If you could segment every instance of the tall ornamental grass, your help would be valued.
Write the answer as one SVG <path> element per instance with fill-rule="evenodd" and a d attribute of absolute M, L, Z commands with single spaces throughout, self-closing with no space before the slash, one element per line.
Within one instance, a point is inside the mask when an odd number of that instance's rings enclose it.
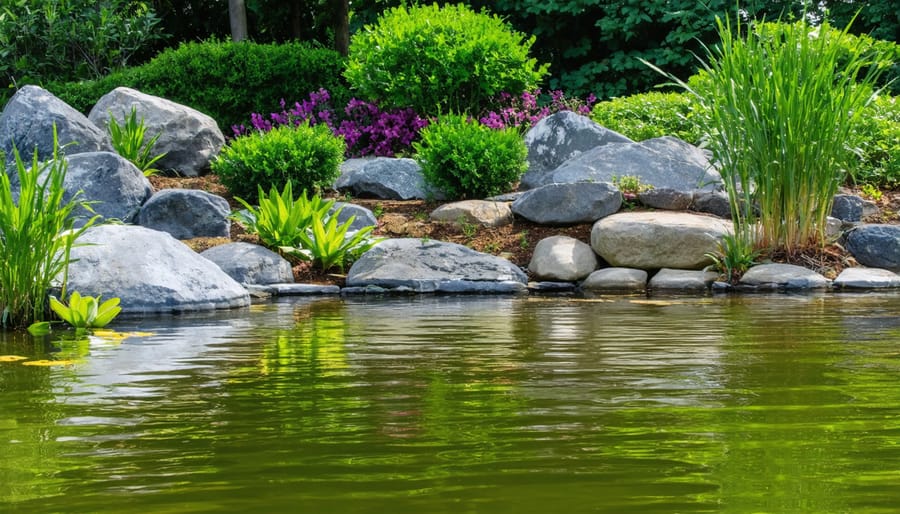
<path fill-rule="evenodd" d="M 87 206 L 78 197 L 65 201 L 63 186 L 67 169 L 66 160 L 59 155 L 54 131 L 54 152 L 52 161 L 39 163 L 36 150 L 29 168 L 14 149 L 15 167 L 19 180 L 18 199 L 15 198 L 10 178 L 7 173 L 0 173 L 0 276 L 0 318 L 3 328 L 19 328 L 44 319 L 48 313 L 47 295 L 52 283 L 61 276 L 64 296 L 70 252 L 77 238 L 95 222 L 96 216 L 79 228 L 74 228 L 73 211 L 80 206 Z"/>
<path fill-rule="evenodd" d="M 873 87 L 880 71 L 877 58 L 859 45 L 848 54 L 841 42 L 850 26 L 841 31 L 833 29 L 826 23 L 816 28 L 804 23 L 772 25 L 732 23 L 718 19 L 719 45 L 708 49 L 707 76 L 694 90 L 702 105 L 701 123 L 705 125 L 710 150 L 726 184 L 736 231 L 752 233 L 757 248 L 782 249 L 790 254 L 824 241 L 826 217 L 830 214 L 835 193 L 846 178 L 854 157 L 851 132 L 873 95 Z"/>

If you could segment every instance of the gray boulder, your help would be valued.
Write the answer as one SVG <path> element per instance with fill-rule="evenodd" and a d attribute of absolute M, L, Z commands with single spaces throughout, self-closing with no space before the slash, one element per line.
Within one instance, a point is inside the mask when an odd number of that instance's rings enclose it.
<path fill-rule="evenodd" d="M 693 199 L 693 194 L 689 191 L 682 191 L 670 188 L 653 188 L 637 194 L 637 200 L 643 205 L 651 208 L 667 210 L 686 210 L 691 206 Z"/>
<path fill-rule="evenodd" d="M 204 251 L 200 255 L 215 263 L 229 276 L 242 285 L 264 285 L 286 283 L 294 283 L 292 268 L 288 261 L 276 253 L 262 246 L 241 242 L 237 242 L 215 246 Z"/>
<path fill-rule="evenodd" d="M 355 204 L 344 202 L 336 202 L 328 213 L 332 216 L 334 212 L 338 212 L 337 219 L 338 223 L 343 224 L 353 216 L 353 221 L 350 226 L 349 231 L 354 232 L 370 226 L 374 227 L 377 226 L 378 222 L 373 212 L 368 208 Z"/>
<path fill-rule="evenodd" d="M 546 238 L 537 243 L 528 267 L 533 276 L 538 280 L 561 281 L 577 281 L 583 279 L 596 269 L 598 264 L 597 257 L 589 245 L 571 237 L 559 235 Z"/>
<path fill-rule="evenodd" d="M 119 124 L 123 124 L 125 118 L 134 107 L 139 120 L 143 116 L 148 138 L 160 133 L 159 138 L 152 150 L 151 155 L 167 154 L 153 166 L 162 170 L 173 170 L 182 176 L 196 177 L 209 169 L 211 160 L 218 155 L 225 143 L 224 135 L 213 118 L 194 109 L 168 100 L 125 87 L 119 87 L 100 98 L 87 117 L 96 125 L 104 129 L 109 125 L 110 112 Z"/>
<path fill-rule="evenodd" d="M 31 85 L 26 85 L 16 92 L 0 114 L 0 151 L 5 152 L 7 165 L 14 162 L 13 147 L 17 148 L 22 158 L 26 163 L 30 162 L 36 148 L 39 160 L 43 161 L 51 159 L 53 154 L 53 128 L 55 124 L 59 146 L 68 145 L 61 149 L 61 154 L 70 155 L 86 152 L 105 151 L 114 151 L 107 133 L 99 128 L 83 115 L 58 98 L 42 88 Z"/>
<path fill-rule="evenodd" d="M 893 271 L 900 271 L 900 225 L 874 224 L 868 224 L 857 227 L 846 234 L 846 248 L 860 264 L 870 267 L 887 269 Z"/>
<path fill-rule="evenodd" d="M 686 269 L 700 269 L 712 263 L 706 253 L 715 252 L 721 239 L 732 230 L 730 222 L 717 218 L 688 213 L 667 211 L 647 212 L 621 212 L 599 220 L 594 224 L 591 234 L 591 246 L 609 265 L 650 270 L 663 268 Z"/>
<path fill-rule="evenodd" d="M 823 276 L 809 269 L 796 265 L 776 263 L 764 264 L 751 267 L 740 279 L 740 284 L 759 288 L 778 289 L 820 289 L 829 287 L 832 283 Z"/>
<path fill-rule="evenodd" d="M 101 225 L 90 228 L 79 239 L 79 243 L 89 243 L 72 249 L 68 290 L 96 296 L 119 297 L 124 313 L 164 313 L 208 310 L 246 306 L 250 304 L 249 293 L 213 262 L 204 258 L 168 234 L 133 225 Z"/>
<path fill-rule="evenodd" d="M 844 269 L 841 273 L 834 281 L 834 287 L 844 289 L 869 289 L 892 288 L 900 288 L 900 275 L 885 269 L 873 268 L 863 268 L 856 267 Z"/>
<path fill-rule="evenodd" d="M 395 200 L 402 200 L 440 198 L 442 195 L 430 189 L 426 184 L 420 166 L 413 159 L 380 157 L 361 162 L 354 160 L 341 167 L 341 174 L 334 184 L 334 188 L 343 192 L 351 192 L 354 196 Z"/>
<path fill-rule="evenodd" d="M 410 292 L 431 293 L 505 293 L 526 291 L 527 277 L 523 271 L 505 259 L 476 251 L 458 244 L 436 241 L 426 241 L 418 239 L 390 239 L 380 243 L 353 264 L 348 273 L 346 283 L 351 288 L 403 289 Z"/>
<path fill-rule="evenodd" d="M 618 211 L 623 201 L 621 192 L 609 182 L 584 182 L 582 183 L 549 184 L 527 191 L 512 204 L 512 212 L 535 223 L 550 225 L 564 225 L 593 222 Z"/>
<path fill-rule="evenodd" d="M 139 214 L 139 224 L 145 227 L 169 233 L 177 239 L 189 239 L 199 237 L 226 237 L 230 236 L 229 204 L 224 198 L 205 191 L 192 189 L 164 189 L 153 195 L 144 205 Z"/>
<path fill-rule="evenodd" d="M 649 288 L 655 292 L 676 292 L 689 293 L 703 292 L 709 290 L 712 284 L 717 279 L 718 274 L 714 272 L 698 270 L 687 270 L 664 268 L 658 271 L 651 279 L 649 283 Z"/>
<path fill-rule="evenodd" d="M 731 207 L 727 193 L 720 191 L 695 191 L 693 196 L 692 209 L 696 211 L 713 215 L 722 218 L 731 219 Z"/>
<path fill-rule="evenodd" d="M 612 182 L 614 177 L 631 176 L 639 177 L 642 183 L 658 188 L 668 188 L 686 192 L 698 189 L 711 190 L 721 185 L 721 178 L 708 161 L 705 153 L 696 147 L 674 137 L 661 137 L 637 143 L 614 143 L 595 147 L 565 162 L 556 168 L 548 171 L 529 170 L 521 180 L 521 189 L 530 189 L 551 183 Z"/>
<path fill-rule="evenodd" d="M 857 222 L 861 221 L 864 215 L 864 206 L 865 200 L 857 195 L 841 194 L 837 194 L 834 198 L 831 216 L 845 222 Z"/>
<path fill-rule="evenodd" d="M 587 291 L 606 292 L 634 293 L 646 291 L 648 273 L 643 270 L 629 268 L 615 267 L 609 267 L 592 272 L 581 284 L 580 288 Z"/>
<path fill-rule="evenodd" d="M 103 219 L 115 219 L 127 223 L 134 222 L 141 207 L 153 193 L 152 185 L 139 169 L 127 160 L 112 152 L 89 152 L 66 156 L 68 170 L 64 184 L 66 192 L 64 197 L 67 201 L 80 191 L 79 199 L 92 202 L 91 209 Z M 81 226 L 92 214 L 84 210 L 79 210 L 76 214 L 76 226 Z"/>
<path fill-rule="evenodd" d="M 430 214 L 430 218 L 435 221 L 458 223 L 460 221 L 490 227 L 497 227 L 511 224 L 514 218 L 513 213 L 508 203 L 484 200 L 467 200 L 441 205 Z"/>
<path fill-rule="evenodd" d="M 527 132 L 524 138 L 528 153 L 529 172 L 539 174 L 555 169 L 568 160 L 595 147 L 611 143 L 629 143 L 633 141 L 623 135 L 603 127 L 589 118 L 570 111 L 561 111 L 542 119 Z"/>

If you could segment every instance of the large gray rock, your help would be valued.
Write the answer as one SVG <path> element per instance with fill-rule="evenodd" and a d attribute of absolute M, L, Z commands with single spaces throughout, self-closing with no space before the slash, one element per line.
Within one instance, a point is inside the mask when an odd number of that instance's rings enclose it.
<path fill-rule="evenodd" d="M 900 271 L 900 225 L 874 224 L 870 224 L 857 227 L 846 234 L 846 248 L 860 264 L 870 267 L 887 269 L 893 271 Z"/>
<path fill-rule="evenodd" d="M 863 268 L 855 267 L 844 269 L 839 276 L 835 279 L 833 284 L 836 288 L 847 289 L 869 289 L 892 288 L 900 288 L 900 275 L 888 270 L 876 268 Z"/>
<path fill-rule="evenodd" d="M 263 285 L 285 283 L 290 283 L 294 282 L 291 264 L 277 253 L 261 246 L 242 242 L 236 242 L 215 246 L 204 251 L 200 255 L 210 260 L 216 264 L 227 274 L 236 281 L 244 285 Z"/>
<path fill-rule="evenodd" d="M 538 224 L 553 225 L 563 225 L 593 222 L 618 211 L 623 201 L 621 192 L 609 182 L 585 182 L 568 184 L 549 184 L 527 191 L 511 205 L 513 213 Z"/>
<path fill-rule="evenodd" d="M 442 198 L 441 194 L 432 190 L 427 186 L 419 164 L 408 158 L 394 158 L 380 157 L 362 162 L 356 160 L 350 161 L 341 167 L 341 174 L 334 184 L 334 188 L 343 192 L 350 192 L 354 195 L 360 197 L 400 200 Z"/>
<path fill-rule="evenodd" d="M 594 224 L 591 234 L 591 247 L 612 266 L 646 269 L 672 268 L 677 269 L 701 269 L 712 262 L 706 253 L 715 252 L 722 237 L 731 232 L 731 223 L 722 219 L 688 213 L 665 211 L 647 212 L 622 212 L 603 218 Z"/>
<path fill-rule="evenodd" d="M 584 152 L 549 171 L 529 171 L 522 177 L 520 189 L 529 189 L 553 183 L 600 182 L 612 182 L 614 177 L 633 176 L 639 177 L 642 183 L 658 188 L 667 188 L 682 191 L 691 191 L 699 189 L 711 190 L 722 184 L 718 172 L 714 170 L 703 151 L 679 139 L 667 136 L 636 143 L 616 143 L 599 146 Z"/>
<path fill-rule="evenodd" d="M 695 191 L 693 196 L 692 209 L 696 211 L 714 215 L 718 217 L 729 219 L 731 218 L 731 205 L 727 193 L 720 191 Z"/>
<path fill-rule="evenodd" d="M 71 199 L 80 190 L 80 200 L 93 202 L 90 208 L 104 219 L 115 219 L 127 223 L 133 222 L 142 206 L 153 193 L 152 185 L 139 169 L 129 161 L 112 152 L 90 152 L 66 156 L 68 170 L 65 181 L 65 200 Z M 86 218 L 93 216 L 85 210 L 79 210 L 76 214 L 76 226 L 81 226 Z"/>
<path fill-rule="evenodd" d="M 583 279 L 596 269 L 598 264 L 596 255 L 589 245 L 571 237 L 559 235 L 546 238 L 537 243 L 528 267 L 532 275 L 538 280 L 561 281 L 577 281 Z"/>
<path fill-rule="evenodd" d="M 648 273 L 643 270 L 629 268 L 615 267 L 608 267 L 593 272 L 579 285 L 585 291 L 606 292 L 634 293 L 646 291 Z"/>
<path fill-rule="evenodd" d="M 437 208 L 430 214 L 430 218 L 435 221 L 448 222 L 463 222 L 481 225 L 487 227 L 497 227 L 511 224 L 514 218 L 513 213 L 508 203 L 484 200 L 465 200 L 446 204 Z"/>
<path fill-rule="evenodd" d="M 198 176 L 209 169 L 211 160 L 218 155 L 225 143 L 224 135 L 213 118 L 194 109 L 168 100 L 125 87 L 119 87 L 100 98 L 87 117 L 96 125 L 104 129 L 108 126 L 110 113 L 121 126 L 134 107 L 139 120 L 143 116 L 148 138 L 160 133 L 159 138 L 152 150 L 151 155 L 167 154 L 153 166 L 162 170 L 173 170 L 181 175 L 191 177 Z"/>
<path fill-rule="evenodd" d="M 189 239 L 199 237 L 226 237 L 230 236 L 229 204 L 224 198 L 205 191 L 192 189 L 165 189 L 153 195 L 144 205 L 139 214 L 139 224 L 145 227 L 169 233 L 177 239 Z"/>
<path fill-rule="evenodd" d="M 832 283 L 823 276 L 809 269 L 796 265 L 776 263 L 753 266 L 740 278 L 740 285 L 762 288 L 777 289 L 783 288 L 790 289 L 820 289 L 829 287 Z"/>
<path fill-rule="evenodd" d="M 26 164 L 30 162 L 35 148 L 41 161 L 49 160 L 53 154 L 53 128 L 55 124 L 60 146 L 69 145 L 61 148 L 62 155 L 71 155 L 84 152 L 105 151 L 113 151 L 108 134 L 99 128 L 82 114 L 47 91 L 37 86 L 26 85 L 16 92 L 0 114 L 0 150 L 6 154 L 6 164 L 14 163 L 13 147 L 15 145 Z"/>
<path fill-rule="evenodd" d="M 589 118 L 570 111 L 561 111 L 544 118 L 534 125 L 526 134 L 524 139 L 528 152 L 527 158 L 530 172 L 540 174 L 556 168 L 566 161 L 595 147 L 611 143 L 626 143 L 634 142 L 625 136 L 603 127 Z"/>
<path fill-rule="evenodd" d="M 370 287 L 390 289 L 402 288 L 411 292 L 482 293 L 511 292 L 525 292 L 527 279 L 524 272 L 506 259 L 478 252 L 458 244 L 436 241 L 425 241 L 418 239 L 390 239 L 380 243 L 354 263 L 348 272 L 346 283 L 350 288 L 363 288 Z"/>
<path fill-rule="evenodd" d="M 124 313 L 163 313 L 208 310 L 246 306 L 251 302 L 247 291 L 211 261 L 202 257 L 168 234 L 133 225 L 101 225 L 90 228 L 79 239 L 79 243 L 89 243 L 72 249 L 68 289 L 93 296 L 119 297 Z"/>

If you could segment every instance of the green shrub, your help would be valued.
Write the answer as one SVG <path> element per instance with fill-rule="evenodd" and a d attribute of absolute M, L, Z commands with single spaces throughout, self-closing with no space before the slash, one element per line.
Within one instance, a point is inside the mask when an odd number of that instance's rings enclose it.
<path fill-rule="evenodd" d="M 252 202 L 256 201 L 259 188 L 266 190 L 291 182 L 294 191 L 306 190 L 315 191 L 330 186 L 337 177 L 345 150 L 345 144 L 342 138 L 334 136 L 329 128 L 323 124 L 312 126 L 305 124 L 296 126 L 279 126 L 266 133 L 255 133 L 234 139 L 211 164 L 212 171 L 220 177 L 222 183 L 236 196 L 240 196 Z"/>
<path fill-rule="evenodd" d="M 416 151 L 416 158 L 428 183 L 453 198 L 482 198 L 506 192 L 527 168 L 527 148 L 516 128 L 492 129 L 459 115 L 448 115 L 439 118 L 421 131 L 421 141 L 413 144 Z"/>
<path fill-rule="evenodd" d="M 620 133 L 636 141 L 665 136 L 674 136 L 693 144 L 699 143 L 702 135 L 702 129 L 694 115 L 695 100 L 689 94 L 677 93 L 648 92 L 597 103 L 591 111 L 590 117 L 600 125 Z"/>
<path fill-rule="evenodd" d="M 76 196 L 66 202 L 64 184 L 67 168 L 66 160 L 59 157 L 55 128 L 53 159 L 43 164 L 39 162 L 36 149 L 29 167 L 14 149 L 15 167 L 19 181 L 19 197 L 14 200 L 10 177 L 7 173 L 0 173 L 0 263 L 0 323 L 4 327 L 25 327 L 36 321 L 45 319 L 48 291 L 54 281 L 62 279 L 62 289 L 65 293 L 70 252 L 77 238 L 94 223 L 96 217 L 91 218 L 79 228 L 74 228 L 74 211 L 86 205 Z"/>
<path fill-rule="evenodd" d="M 311 261 L 325 271 L 337 267 L 343 273 L 347 265 L 351 264 L 367 251 L 379 243 L 381 239 L 370 237 L 370 233 L 374 230 L 374 226 L 368 226 L 348 234 L 349 229 L 355 220 L 353 215 L 340 225 L 337 218 L 339 210 L 326 219 L 321 217 L 313 218 L 310 230 L 301 234 L 302 245 L 290 253 L 302 259 Z"/>
<path fill-rule="evenodd" d="M 177 48 L 163 51 L 146 64 L 125 70 L 94 81 L 48 84 L 47 89 L 81 112 L 87 113 L 99 98 L 116 87 L 125 86 L 192 107 L 213 117 L 225 133 L 233 125 L 243 123 L 253 112 L 272 112 L 279 109 L 279 101 L 306 97 L 310 92 L 325 88 L 330 92 L 335 105 L 344 105 L 349 99 L 349 92 L 341 77 L 344 67 L 344 58 L 332 50 L 312 47 L 304 43 L 266 44 L 208 41 L 197 43 L 183 43 Z"/>
<path fill-rule="evenodd" d="M 444 112 L 466 112 L 474 114 L 487 107 L 490 100 L 501 92 L 517 93 L 533 90 L 546 73 L 547 68 L 527 56 L 534 39 L 514 31 L 499 17 L 485 13 L 477 13 L 463 5 L 438 7 L 438 5 L 394 8 L 385 12 L 374 25 L 369 25 L 352 36 L 345 77 L 368 100 L 376 101 L 384 108 L 411 107 L 421 115 L 434 115 Z"/>
<path fill-rule="evenodd" d="M 853 127 L 852 135 L 853 141 L 852 146 L 858 149 L 859 165 L 851 169 L 852 180 L 858 184 L 868 184 L 880 187 L 900 187 L 900 101 L 897 97 L 881 96 L 866 108 L 866 111 Z"/>

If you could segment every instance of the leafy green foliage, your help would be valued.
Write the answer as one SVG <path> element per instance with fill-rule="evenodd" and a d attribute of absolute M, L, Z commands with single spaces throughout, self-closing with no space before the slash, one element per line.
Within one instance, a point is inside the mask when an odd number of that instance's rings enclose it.
<path fill-rule="evenodd" d="M 869 184 L 884 188 L 900 187 L 900 102 L 897 97 L 880 96 L 866 108 L 864 113 L 856 122 L 853 127 L 850 144 L 859 154 L 859 164 L 851 169 L 851 179 L 858 184 Z"/>
<path fill-rule="evenodd" d="M 492 129 L 459 115 L 448 115 L 440 118 L 421 131 L 421 141 L 413 144 L 417 153 L 415 157 L 422 168 L 426 181 L 451 197 L 481 198 L 506 192 L 527 168 L 527 149 L 516 128 Z"/>
<path fill-rule="evenodd" d="M 223 184 L 236 196 L 255 202 L 259 188 L 264 190 L 290 182 L 293 190 L 315 190 L 330 186 L 339 173 L 339 165 L 343 160 L 345 145 L 343 139 L 336 137 L 325 124 L 311 126 L 303 124 L 298 126 L 282 125 L 264 133 L 255 133 L 232 140 L 211 164 L 212 171 L 218 174 Z"/>
<path fill-rule="evenodd" d="M 352 37 L 345 77 L 368 100 L 378 101 L 383 108 L 411 107 L 422 115 L 434 115 L 444 112 L 466 112 L 474 114 L 481 112 L 495 95 L 505 91 L 515 94 L 535 88 L 546 73 L 546 66 L 541 66 L 527 54 L 534 40 L 514 31 L 498 16 L 475 12 L 463 5 L 395 7 L 385 12 L 374 25 L 368 25 Z"/>
<path fill-rule="evenodd" d="M 146 129 L 143 116 L 138 121 L 136 108 L 132 107 L 130 113 L 124 117 L 124 125 L 119 125 L 112 113 L 109 113 L 108 128 L 113 147 L 119 155 L 131 162 L 147 176 L 152 176 L 160 171 L 152 167 L 157 161 L 164 157 L 166 153 L 151 155 L 152 148 L 160 137 L 161 133 L 155 135 L 145 142 Z"/>
<path fill-rule="evenodd" d="M 96 217 L 90 218 L 79 228 L 74 228 L 73 214 L 77 208 L 88 206 L 76 196 L 66 201 L 64 183 L 67 167 L 66 160 L 59 156 L 55 127 L 53 159 L 43 164 L 39 163 L 36 149 L 33 155 L 30 167 L 26 167 L 17 150 L 14 150 L 15 166 L 19 181 L 18 199 L 14 200 L 10 176 L 6 173 L 0 173 L 0 260 L 3 264 L 0 268 L 0 321 L 3 327 L 22 327 L 44 318 L 46 307 L 45 299 L 52 282 L 60 279 L 64 292 L 71 249 L 80 235 L 95 222 Z"/>
<path fill-rule="evenodd" d="M 835 31 L 826 24 L 814 30 L 803 22 L 773 28 L 771 24 L 737 25 L 719 20 L 721 44 L 709 51 L 706 78 L 696 82 L 696 91 L 702 107 L 700 117 L 709 136 L 708 143 L 722 174 L 730 200 L 736 233 L 752 230 L 758 248 L 783 248 L 788 254 L 824 240 L 826 218 L 830 215 L 834 194 L 845 179 L 855 157 L 846 147 L 870 97 L 880 69 L 861 48 L 846 58 L 842 48 L 844 31 Z M 743 209 L 743 205 L 754 205 L 755 209 Z"/>
<path fill-rule="evenodd" d="M 637 141 L 666 136 L 674 136 L 693 144 L 699 143 L 702 135 L 700 125 L 694 116 L 695 101 L 691 95 L 680 93 L 649 92 L 614 99 L 596 104 L 589 115 L 597 123 Z"/>
<path fill-rule="evenodd" d="M 164 37 L 158 27 L 160 20 L 147 2 L 127 0 L 40 0 L 16 1 L 4 0 L 0 6 L 0 79 L 5 81 L 0 90 L 0 100 L 6 96 L 2 92 L 7 84 L 21 85 L 52 80 L 75 80 L 101 77 L 113 70 L 122 69 L 148 45 Z"/>
<path fill-rule="evenodd" d="M 68 305 L 63 304 L 60 300 L 53 296 L 49 297 L 50 307 L 59 318 L 78 330 L 84 330 L 94 328 L 102 328 L 109 324 L 122 310 L 119 306 L 120 299 L 115 297 L 101 302 L 101 296 L 94 297 L 90 296 L 81 296 L 79 292 L 73 291 L 68 300 Z"/>
<path fill-rule="evenodd" d="M 267 196 L 261 187 L 258 188 L 259 207 L 254 207 L 240 197 L 235 198 L 247 211 L 234 213 L 231 217 L 243 224 L 249 233 L 257 234 L 264 245 L 274 249 L 299 246 L 304 241 L 301 237 L 312 225 L 314 219 L 326 218 L 335 201 L 324 202 L 317 194 L 309 198 L 305 190 L 298 198 L 294 198 L 291 182 L 287 182 L 281 193 L 273 186 Z"/>
<path fill-rule="evenodd" d="M 305 260 L 310 260 L 326 271 L 338 266 L 342 273 L 346 266 L 356 260 L 364 253 L 376 245 L 381 240 L 368 237 L 374 228 L 370 226 L 362 228 L 348 236 L 347 233 L 355 218 L 351 217 L 342 224 L 338 224 L 337 215 L 339 211 L 326 218 L 320 217 L 313 218 L 310 231 L 300 234 L 302 245 L 298 248 L 290 249 L 291 254 Z"/>
<path fill-rule="evenodd" d="M 184 43 L 174 49 L 165 50 L 145 64 L 93 81 L 48 84 L 47 89 L 81 112 L 88 112 L 100 97 L 117 87 L 124 86 L 190 106 L 213 117 L 223 130 L 243 122 L 252 112 L 271 112 L 279 107 L 279 99 L 303 98 L 312 91 L 324 88 L 328 90 L 335 105 L 344 105 L 349 99 L 349 92 L 341 77 L 345 59 L 334 51 L 296 42 L 280 44 L 235 43 L 211 40 L 203 42 Z"/>

